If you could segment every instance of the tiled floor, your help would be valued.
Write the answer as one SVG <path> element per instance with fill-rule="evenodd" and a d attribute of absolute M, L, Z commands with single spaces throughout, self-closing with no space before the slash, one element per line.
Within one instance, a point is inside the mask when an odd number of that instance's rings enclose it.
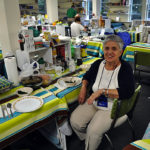
<path fill-rule="evenodd" d="M 132 119 L 133 126 L 136 132 L 136 139 L 141 139 L 149 122 L 150 122 L 150 98 L 147 97 L 150 97 L 150 85 L 142 84 L 141 94 L 139 100 L 135 109 L 133 120 Z M 10 145 L 11 146 L 4 149 L 7 150 L 57 150 L 57 148 L 52 144 L 44 137 L 43 137 L 39 131 L 34 131 L 18 141 Z M 124 123 L 124 124 L 114 130 L 113 131 L 111 134 L 111 138 L 115 146 L 115 150 L 121 150 L 123 147 L 131 142 L 132 136 L 131 131 L 129 127 L 127 122 Z M 67 149 L 70 150 L 84 150 L 84 142 L 81 142 L 73 132 L 73 135 L 68 137 L 67 138 Z M 107 140 L 104 137 L 102 141 L 102 142 L 98 149 L 101 150 L 110 150 L 110 147 Z M 145 78 L 149 77 L 148 81 L 149 80 L 150 82 L 150 78 L 149 76 L 145 75 L 142 76 Z"/>

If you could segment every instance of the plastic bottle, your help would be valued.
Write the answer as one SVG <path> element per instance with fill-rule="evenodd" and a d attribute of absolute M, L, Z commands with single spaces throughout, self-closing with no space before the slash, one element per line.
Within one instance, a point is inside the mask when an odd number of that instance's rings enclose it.
<path fill-rule="evenodd" d="M 99 27 L 103 27 L 102 26 L 103 22 L 102 24 L 103 20 L 102 15 L 100 15 L 99 23 Z"/>
<path fill-rule="evenodd" d="M 69 71 L 71 72 L 75 71 L 76 67 L 75 68 L 75 63 L 73 59 L 72 58 L 69 62 Z"/>

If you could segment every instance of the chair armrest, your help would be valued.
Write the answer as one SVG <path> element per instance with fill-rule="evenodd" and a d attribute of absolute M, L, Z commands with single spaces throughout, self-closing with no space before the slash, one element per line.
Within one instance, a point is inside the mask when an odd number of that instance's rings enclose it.
<path fill-rule="evenodd" d="M 118 117 L 121 103 L 122 102 L 118 99 L 114 99 L 112 108 L 111 113 L 111 119 L 116 119 L 114 118 Z"/>
<path fill-rule="evenodd" d="M 116 118 L 116 116 L 117 114 L 117 117 L 121 117 L 126 114 L 133 110 L 134 110 L 134 108 L 136 104 L 138 98 L 140 94 L 141 85 L 138 85 L 138 86 L 135 91 L 131 98 L 127 99 L 120 100 L 118 99 L 114 99 L 114 100 L 111 112 L 111 117 L 112 119 Z"/>
<path fill-rule="evenodd" d="M 114 100 L 111 112 L 111 118 L 113 119 L 121 117 L 128 113 L 132 108 L 135 101 L 130 98 L 131 99 L 127 99 L 119 100 L 120 99 L 116 100 L 117 99 Z"/>
<path fill-rule="evenodd" d="M 118 119 L 120 111 L 121 105 L 121 100 L 117 99 L 114 99 L 113 106 L 111 112 L 111 119 L 113 119 L 112 124 L 111 122 L 111 126 L 109 130 L 112 130 L 110 129 L 114 128 L 114 126 L 116 122 L 117 118 Z"/>
<path fill-rule="evenodd" d="M 115 121 L 116 123 L 117 118 L 124 116 L 126 113 L 131 119 L 132 115 L 132 114 L 136 105 L 137 101 L 138 98 L 140 93 L 141 85 L 139 85 L 136 89 L 134 93 L 131 98 L 127 99 L 120 100 L 118 99 L 114 99 L 112 108 L 111 112 L 111 116 L 110 116 L 113 121 L 111 125 L 111 128 L 110 129 L 114 127 Z"/>

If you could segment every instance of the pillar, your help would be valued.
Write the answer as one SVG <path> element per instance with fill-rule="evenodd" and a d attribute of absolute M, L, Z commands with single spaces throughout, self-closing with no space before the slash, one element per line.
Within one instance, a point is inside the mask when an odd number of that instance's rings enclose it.
<path fill-rule="evenodd" d="M 19 29 L 21 28 L 20 19 L 19 1 L 17 0 L 0 0 L 0 20 L 1 18 L 0 25 L 0 41 L 2 49 L 3 57 L 5 57 L 7 53 L 12 52 L 13 52 L 14 54 L 15 50 L 19 49 L 18 36 Z"/>
<path fill-rule="evenodd" d="M 100 1 L 102 0 L 92 0 L 92 13 L 94 13 L 99 19 L 100 13 Z"/>
<path fill-rule="evenodd" d="M 57 20 L 58 20 L 58 0 L 46 0 L 46 6 L 47 10 L 48 18 L 51 23 Z"/>

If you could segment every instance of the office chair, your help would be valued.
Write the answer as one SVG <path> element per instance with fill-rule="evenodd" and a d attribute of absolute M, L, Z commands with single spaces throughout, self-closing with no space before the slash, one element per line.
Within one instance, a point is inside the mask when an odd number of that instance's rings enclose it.
<path fill-rule="evenodd" d="M 135 51 L 134 54 L 134 75 L 137 70 L 138 72 L 138 81 L 140 84 L 141 80 L 140 72 L 143 72 L 150 73 L 150 53 L 148 52 L 143 52 Z"/>
<path fill-rule="evenodd" d="M 131 120 L 133 116 L 133 112 L 140 94 L 141 85 L 139 85 L 136 89 L 132 97 L 128 99 L 121 100 L 117 99 L 114 100 L 113 105 L 111 112 L 111 118 L 113 119 L 110 129 L 105 133 L 104 134 L 104 135 L 107 139 L 110 144 L 112 150 L 114 150 L 114 147 L 112 142 L 110 138 L 108 133 L 112 130 L 113 130 L 114 127 L 116 127 L 116 123 L 119 118 L 125 116 L 126 116 L 127 119 L 129 124 L 132 131 L 133 136 L 133 140 L 135 139 L 135 135 L 134 130 L 133 128 L 130 120 Z"/>

